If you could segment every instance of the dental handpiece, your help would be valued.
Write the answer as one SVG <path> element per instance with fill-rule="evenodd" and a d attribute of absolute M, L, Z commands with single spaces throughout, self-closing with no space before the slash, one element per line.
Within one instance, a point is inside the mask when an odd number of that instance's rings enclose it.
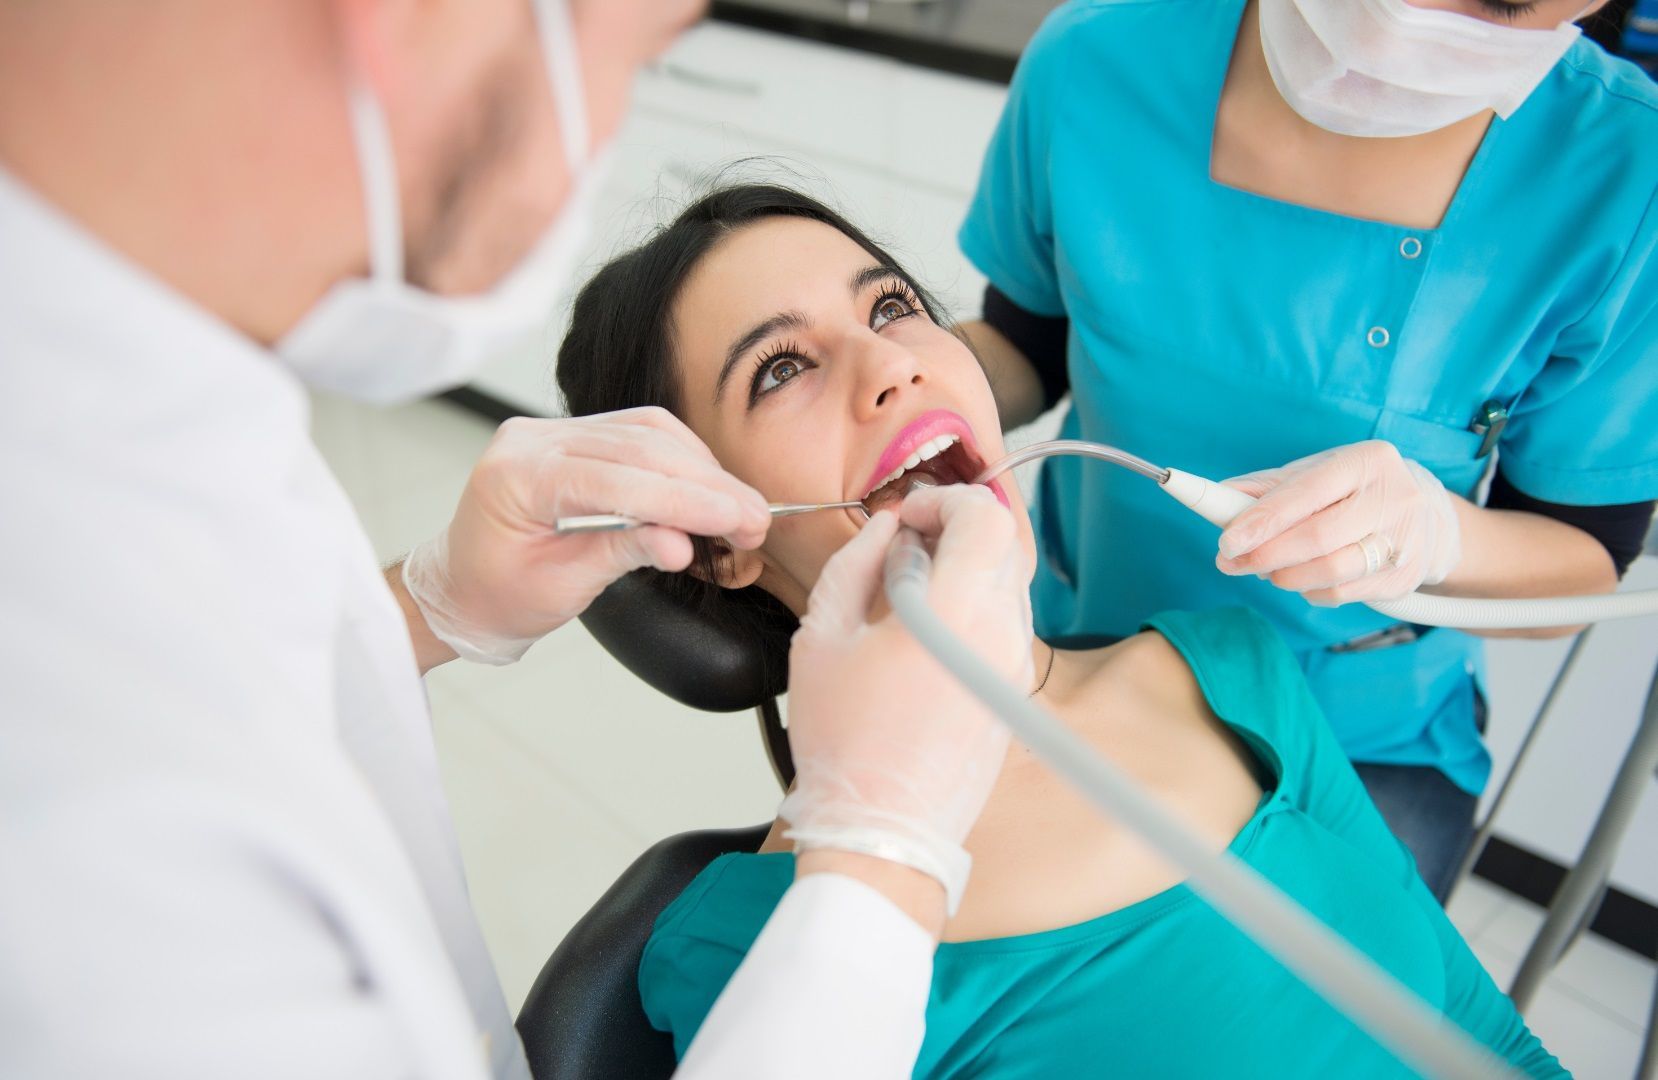
<path fill-rule="evenodd" d="M 554 524 L 554 534 L 561 536 L 600 532 L 610 532 L 636 528 L 649 523 L 627 515 L 619 514 L 597 514 L 556 518 Z M 823 503 L 774 503 L 768 507 L 773 518 L 787 517 L 824 510 L 845 509 L 861 509 L 867 514 L 867 510 L 861 500 Z"/>

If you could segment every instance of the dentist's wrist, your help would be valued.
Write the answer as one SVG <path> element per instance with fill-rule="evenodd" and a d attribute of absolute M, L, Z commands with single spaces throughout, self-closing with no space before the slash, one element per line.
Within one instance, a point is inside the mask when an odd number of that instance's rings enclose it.
<path fill-rule="evenodd" d="M 399 560 L 384 569 L 384 577 L 404 617 L 420 672 L 423 676 L 432 669 L 456 658 L 456 651 L 433 633 L 424 614 L 406 587 L 403 577 L 403 560 Z"/>
<path fill-rule="evenodd" d="M 414 606 L 429 634 L 458 658 L 492 666 L 504 666 L 516 662 L 538 638 L 506 636 L 482 625 L 462 610 L 451 568 L 448 529 L 410 550 L 403 560 L 400 578 L 402 589 Z"/>

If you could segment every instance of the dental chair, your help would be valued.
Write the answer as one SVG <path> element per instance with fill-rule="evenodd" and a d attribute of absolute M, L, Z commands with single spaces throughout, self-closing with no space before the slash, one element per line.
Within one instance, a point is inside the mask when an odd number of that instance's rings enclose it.
<path fill-rule="evenodd" d="M 618 1077 L 641 1080 L 669 1077 L 676 1066 L 671 1037 L 650 1027 L 639 1001 L 635 973 L 657 915 L 716 857 L 732 851 L 756 851 L 771 826 L 768 822 L 746 829 L 697 831 L 666 838 L 642 854 L 565 937 L 541 970 L 518 1016 L 517 1027 L 535 1080 L 566 1080 Z M 794 774 L 776 700 L 787 684 L 787 645 L 793 619 L 779 607 L 769 606 L 768 621 L 757 633 L 736 633 L 707 621 L 666 590 L 659 578 L 643 571 L 618 580 L 580 618 L 596 639 L 638 677 L 681 703 L 709 712 L 756 710 L 762 738 L 779 785 L 786 789 Z"/>

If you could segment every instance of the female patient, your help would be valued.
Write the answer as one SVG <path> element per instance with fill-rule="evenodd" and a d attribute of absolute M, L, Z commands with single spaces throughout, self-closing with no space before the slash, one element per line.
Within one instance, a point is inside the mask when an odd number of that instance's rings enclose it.
<path fill-rule="evenodd" d="M 581 293 L 559 361 L 558 381 L 575 415 L 657 404 L 680 416 L 728 469 L 775 501 L 899 500 L 908 472 L 963 483 L 1003 453 L 995 403 L 975 356 L 946 327 L 918 284 L 858 230 L 812 199 L 777 187 L 750 185 L 722 189 L 696 202 L 646 244 L 608 264 Z M 917 1076 L 1370 1076 L 1405 1069 L 1199 900 L 1153 852 L 1096 812 L 1015 743 L 967 845 L 974 862 L 968 890 L 940 945 Z M 1563 1072 L 1492 983 L 1416 875 L 1409 856 L 1388 832 L 1316 709 L 1290 652 L 1250 611 L 1155 614 L 1138 635 L 1101 649 L 1067 650 L 1036 641 L 1031 694 L 1142 783 L 1214 846 L 1244 859 L 1517 1068 L 1537 1076 Z M 778 821 L 759 854 L 728 855 L 712 863 L 661 916 L 641 962 L 638 982 L 646 1013 L 683 1051 L 794 875 L 786 822 Z M 857 531 L 862 518 L 832 512 L 776 521 L 760 551 L 730 552 L 708 543 L 680 583 L 689 602 L 740 620 L 770 603 L 800 614 L 823 563 Z M 1033 546 L 1020 494 L 1010 485 L 994 487 Z"/>

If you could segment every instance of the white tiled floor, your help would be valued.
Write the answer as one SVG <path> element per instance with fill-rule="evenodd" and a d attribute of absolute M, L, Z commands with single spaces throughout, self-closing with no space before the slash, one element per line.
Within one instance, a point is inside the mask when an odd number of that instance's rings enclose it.
<path fill-rule="evenodd" d="M 438 744 L 476 908 L 514 1009 L 559 939 L 644 847 L 667 835 L 694 828 L 748 826 L 770 819 L 779 797 L 750 715 L 707 715 L 680 707 L 636 681 L 574 623 L 535 647 L 519 665 L 501 670 L 451 663 L 428 678 Z M 424 403 L 381 412 L 319 398 L 313 423 L 316 437 L 360 511 L 377 551 L 387 559 L 442 528 L 493 425 L 444 403 Z M 1527 1019 L 1541 1038 L 1580 1078 L 1623 1080 L 1632 1074 L 1654 987 L 1655 965 L 1599 938 L 1585 936 L 1564 959 L 1535 1001 Z M 1540 910 L 1476 879 L 1463 885 L 1449 911 L 1500 986 L 1510 979 L 1541 918 Z"/>

